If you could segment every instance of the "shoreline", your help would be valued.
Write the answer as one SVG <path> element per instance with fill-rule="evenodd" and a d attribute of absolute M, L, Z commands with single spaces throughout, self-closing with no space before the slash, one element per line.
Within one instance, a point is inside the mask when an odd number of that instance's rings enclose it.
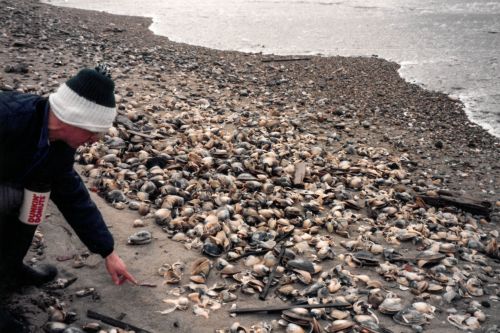
<path fill-rule="evenodd" d="M 301 147 L 310 149 L 309 141 L 338 156 L 354 161 L 394 159 L 408 175 L 400 186 L 430 190 L 439 188 L 495 204 L 499 200 L 500 176 L 500 140 L 469 120 L 461 104 L 441 93 L 427 91 L 402 79 L 396 63 L 373 57 L 329 57 L 307 56 L 308 60 L 283 61 L 294 56 L 275 56 L 215 50 L 173 42 L 148 30 L 151 19 L 56 7 L 31 0 L 0 0 L 0 14 L 7 19 L 0 22 L 0 57 L 5 68 L 0 74 L 0 87 L 47 95 L 84 65 L 93 66 L 101 58 L 110 63 L 115 81 L 122 126 L 126 118 L 147 129 L 149 123 L 163 126 L 161 131 L 149 130 L 165 138 L 172 146 L 170 155 L 191 148 L 181 142 L 186 136 L 176 123 L 208 132 L 243 130 L 289 146 L 290 150 Z M 117 288 L 111 285 L 102 263 L 95 267 L 73 268 L 70 261 L 57 263 L 64 271 L 78 275 L 79 279 L 74 286 L 62 291 L 44 291 L 46 296 L 61 298 L 78 311 L 78 323 L 88 322 L 84 310 L 93 307 L 106 314 L 128 313 L 125 321 L 156 331 L 203 332 L 226 327 L 237 321 L 249 326 L 263 320 L 270 321 L 279 317 L 271 315 L 230 317 L 227 312 L 232 303 L 224 304 L 222 309 L 212 312 L 207 320 L 188 311 L 162 316 L 155 312 L 163 309 L 162 298 L 172 298 L 156 270 L 174 254 L 188 263 L 183 280 L 187 285 L 191 262 L 200 257 L 199 250 L 187 250 L 157 226 L 150 216 L 145 226 L 153 232 L 154 242 L 143 247 L 125 246 L 128 235 L 138 230 L 131 226 L 138 213 L 129 209 L 117 210 L 96 195 L 92 194 L 109 224 L 117 242 L 117 249 L 141 281 L 156 281 L 159 287 L 150 289 L 128 286 Z M 41 227 L 47 246 L 39 259 L 54 263 L 61 253 L 84 253 L 85 249 L 66 227 L 61 215 L 52 206 L 49 222 Z M 33 308 L 33 300 L 43 299 L 38 289 L 32 288 L 14 297 L 15 307 L 32 311 L 27 314 L 34 326 L 40 327 L 47 319 L 47 314 L 38 307 Z M 429 331 L 460 332 L 446 322 L 444 311 L 426 327 Z M 97 288 L 101 300 L 73 297 L 76 290 L 89 286 Z M 497 206 L 489 221 L 481 221 L 478 225 L 488 231 L 499 229 L 500 218 Z M 242 295 L 237 305 L 263 306 L 256 295 Z M 394 324 L 387 315 L 379 319 L 396 332 L 411 332 L 410 328 Z M 492 302 L 485 327 L 495 323 L 496 302 Z M 96 186 L 96 178 L 85 177 L 88 187 Z M 207 285 L 221 281 L 214 271 Z M 405 244 L 405 251 L 415 251 L 415 246 Z M 270 297 L 266 304 L 275 304 L 279 299 Z M 292 145 L 295 135 L 304 141 Z M 79 166 L 79 171 L 86 176 L 85 166 Z M 335 252 L 343 253 L 339 245 Z M 499 265 L 492 261 L 493 270 Z"/>
<path fill-rule="evenodd" d="M 184 41 L 180 38 L 173 39 L 164 30 L 162 35 L 158 16 L 155 14 L 146 18 L 151 19 L 151 23 L 148 28 L 154 34 L 169 38 L 172 42 L 184 43 L 194 46 L 206 47 L 216 49 L 220 51 L 231 51 L 252 53 L 266 55 L 270 55 L 274 54 L 284 56 L 307 56 L 318 55 L 322 57 L 336 56 L 353 57 L 370 57 L 372 53 L 377 55 L 380 58 L 399 63 L 401 67 L 398 74 L 409 83 L 416 84 L 425 90 L 433 91 L 452 96 L 459 99 L 464 106 L 464 109 L 470 121 L 477 124 L 496 137 L 500 137 L 499 127 L 491 126 L 497 124 L 496 120 L 491 111 L 492 107 L 491 103 L 481 102 L 478 108 L 476 98 L 484 99 L 479 92 L 468 86 L 459 89 L 455 87 L 461 87 L 459 82 L 444 84 L 438 84 L 431 79 L 425 82 L 425 78 L 430 79 L 429 74 L 425 74 L 425 69 L 422 68 L 423 72 L 416 79 L 415 74 L 419 74 L 419 71 L 411 70 L 415 63 L 395 54 L 381 54 L 374 50 L 361 55 L 357 51 L 351 54 L 344 52 L 340 54 L 333 52 L 322 52 L 318 50 L 321 53 L 310 52 L 306 49 L 302 48 L 300 52 L 286 51 L 280 48 L 262 49 L 242 46 L 235 48 L 236 44 L 232 43 L 233 46 L 226 49 L 218 44 L 213 42 L 195 41 L 192 36 Z M 126 11 L 104 6 L 107 10 L 106 12 L 112 14 Z M 57 5 L 69 8 L 76 8 L 61 3 Z M 83 9 L 86 5 L 77 5 Z M 443 67 L 448 66 L 443 63 Z"/>

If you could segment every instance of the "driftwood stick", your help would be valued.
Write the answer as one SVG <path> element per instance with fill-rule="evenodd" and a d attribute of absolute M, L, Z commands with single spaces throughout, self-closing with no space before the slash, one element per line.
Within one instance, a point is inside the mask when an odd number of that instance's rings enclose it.
<path fill-rule="evenodd" d="M 311 60 L 311 58 L 309 57 L 295 57 L 291 58 L 271 58 L 263 59 L 260 61 L 264 63 L 271 62 L 280 62 L 299 61 L 304 61 Z"/>
<path fill-rule="evenodd" d="M 274 312 L 278 312 L 294 308 L 304 308 L 308 309 L 317 308 L 348 308 L 352 306 L 351 304 L 343 303 L 331 303 L 327 304 L 300 304 L 284 305 L 264 307 L 253 308 L 231 309 L 228 311 L 231 313 L 242 314 L 247 313 L 268 312 L 266 313 Z"/>
<path fill-rule="evenodd" d="M 264 300 L 266 299 L 268 293 L 278 266 L 279 266 L 284 256 L 286 247 L 282 244 L 279 256 L 276 263 L 270 273 L 266 284 L 265 287 L 259 296 L 259 299 Z"/>
<path fill-rule="evenodd" d="M 136 332 L 137 333 L 152 333 L 152 332 L 142 329 L 130 324 L 124 322 L 120 320 L 109 317 L 93 311 L 88 309 L 87 313 L 87 317 L 94 319 L 99 320 L 109 325 L 120 328 L 126 330 L 132 330 Z"/>
<path fill-rule="evenodd" d="M 334 74 L 338 72 L 346 70 L 343 68 L 345 67 L 341 67 L 331 73 L 332 74 Z"/>
<path fill-rule="evenodd" d="M 421 198 L 426 204 L 437 207 L 454 206 L 463 210 L 470 212 L 474 214 L 482 215 L 488 217 L 490 213 L 491 203 L 472 199 L 454 197 L 443 195 L 436 196 L 418 195 L 417 198 Z"/>

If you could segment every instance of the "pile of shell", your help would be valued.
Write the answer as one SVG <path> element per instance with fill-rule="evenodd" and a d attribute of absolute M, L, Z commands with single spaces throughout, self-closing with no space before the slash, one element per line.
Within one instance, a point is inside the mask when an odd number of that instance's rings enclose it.
<path fill-rule="evenodd" d="M 498 230 L 486 232 L 482 227 L 490 227 L 483 218 L 457 211 L 437 210 L 415 199 L 414 192 L 436 193 L 439 180 L 423 177 L 414 183 L 404 166 L 411 163 L 407 155 L 393 156 L 385 149 L 362 144 L 341 146 L 337 135 L 313 135 L 299 130 L 297 110 L 284 110 L 279 114 L 264 115 L 260 112 L 219 110 L 206 99 L 189 99 L 173 96 L 166 99 L 162 108 L 146 107 L 142 113 L 136 111 L 138 103 L 124 107 L 104 141 L 79 150 L 77 160 L 83 165 L 83 173 L 91 179 L 91 187 L 118 209 L 136 210 L 143 218 L 152 218 L 172 239 L 215 259 L 203 258 L 193 264 L 190 284 L 172 290 L 178 298 L 165 300 L 170 306 L 161 313 L 191 308 L 195 314 L 208 317 L 209 312 L 237 299 L 238 293 L 253 294 L 262 292 L 272 266 L 279 265 L 273 286 L 282 300 L 307 304 L 339 302 L 346 305 L 343 310 L 295 310 L 280 321 L 291 332 L 317 331 L 318 321 L 327 320 L 326 332 L 334 332 L 361 328 L 366 332 L 382 332 L 376 312 L 391 316 L 399 324 L 420 328 L 432 319 L 437 306 L 450 306 L 448 321 L 456 326 L 474 330 L 486 320 L 481 307 L 498 300 L 498 269 L 488 257 L 499 259 Z M 180 283 L 185 263 L 167 263 L 159 270 L 168 284 Z M 234 283 L 206 286 L 206 278 L 214 265 L 221 276 L 231 278 Z M 470 303 L 466 315 L 460 315 L 454 307 L 462 298 L 481 298 Z M 130 237 L 129 242 L 139 244 L 151 241 L 150 233 L 143 231 Z M 276 262 L 281 245 L 287 248 L 283 262 Z M 244 265 L 232 262 L 245 255 Z M 278 240 L 284 235 L 289 235 L 281 244 Z M 142 219 L 133 223 L 143 227 Z M 246 256 L 254 251 L 261 255 Z M 149 105 L 155 97 L 148 96 Z M 414 301 L 406 297 L 413 293 Z M 236 328 L 230 332 L 245 331 Z"/>

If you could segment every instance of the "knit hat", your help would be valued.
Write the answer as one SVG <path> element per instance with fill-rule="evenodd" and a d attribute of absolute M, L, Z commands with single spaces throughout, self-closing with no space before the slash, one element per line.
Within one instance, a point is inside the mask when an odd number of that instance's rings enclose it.
<path fill-rule="evenodd" d="M 106 132 L 112 125 L 113 121 L 117 114 L 114 93 L 114 83 L 109 73 L 107 65 L 100 65 L 93 69 L 83 69 L 65 83 L 60 86 L 57 91 L 49 96 L 49 101 L 51 109 L 58 119 L 67 124 L 94 132 Z"/>

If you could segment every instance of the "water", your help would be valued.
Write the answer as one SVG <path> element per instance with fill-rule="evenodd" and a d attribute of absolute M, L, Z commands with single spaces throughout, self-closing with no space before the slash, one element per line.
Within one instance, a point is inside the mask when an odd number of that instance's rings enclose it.
<path fill-rule="evenodd" d="M 116 14 L 145 16 L 154 19 L 150 29 L 157 34 L 166 36 L 174 41 L 218 49 L 280 54 L 311 55 L 378 56 L 401 64 L 400 75 L 408 81 L 419 84 L 430 90 L 441 91 L 458 97 L 464 102 L 469 118 L 486 129 L 495 136 L 500 137 L 500 1 L 436 0 L 347 0 L 343 1 L 321 0 L 157 0 L 142 1 L 130 0 L 47 0 L 43 2 L 63 6 L 104 11 Z"/>

